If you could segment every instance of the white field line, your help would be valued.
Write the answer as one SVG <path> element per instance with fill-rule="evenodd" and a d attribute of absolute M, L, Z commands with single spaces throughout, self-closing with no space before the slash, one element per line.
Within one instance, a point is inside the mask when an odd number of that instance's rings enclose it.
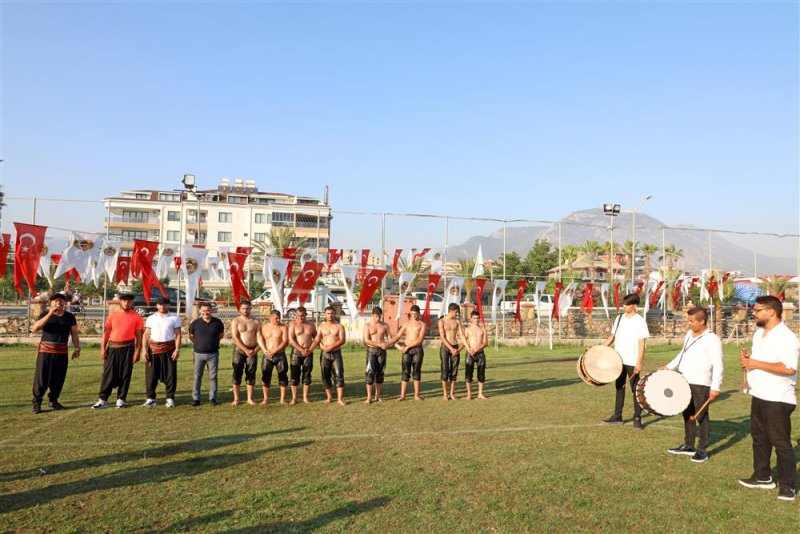
<path fill-rule="evenodd" d="M 60 414 L 52 418 L 50 418 L 42 424 L 28 429 L 20 433 L 8 437 L 0 442 L 0 447 L 9 446 L 10 442 L 17 440 L 24 437 L 38 432 L 47 427 L 58 423 L 67 417 L 77 412 L 80 409 L 72 409 L 64 411 Z M 29 442 L 22 446 L 30 446 Z M 59 446 L 58 442 L 52 445 Z"/>

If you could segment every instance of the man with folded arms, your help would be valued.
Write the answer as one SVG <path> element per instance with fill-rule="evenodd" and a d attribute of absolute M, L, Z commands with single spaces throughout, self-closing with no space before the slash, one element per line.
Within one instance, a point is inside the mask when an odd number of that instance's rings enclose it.
<path fill-rule="evenodd" d="M 156 388 L 159 381 L 165 383 L 166 393 L 166 407 L 171 408 L 176 407 L 174 399 L 177 379 L 177 364 L 181 342 L 181 323 L 179 318 L 169 310 L 170 302 L 169 298 L 162 297 L 157 303 L 157 312 L 148 317 L 145 323 L 144 339 L 142 350 L 146 363 L 145 375 L 147 399 L 142 407 L 151 408 L 156 406 Z"/>

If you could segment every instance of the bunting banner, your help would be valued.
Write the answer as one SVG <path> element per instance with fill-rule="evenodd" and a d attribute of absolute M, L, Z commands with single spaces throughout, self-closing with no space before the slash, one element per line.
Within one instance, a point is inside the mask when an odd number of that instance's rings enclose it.
<path fill-rule="evenodd" d="M 658 282 L 653 292 L 650 297 L 650 308 L 654 308 L 659 299 L 659 295 L 663 286 L 664 286 L 664 280 Z"/>
<path fill-rule="evenodd" d="M 241 303 L 242 297 L 249 301 L 251 300 L 246 288 L 244 281 L 244 268 L 247 257 L 245 253 L 228 252 L 227 257 L 229 265 L 230 281 L 233 294 L 237 309 L 238 309 Z"/>
<path fill-rule="evenodd" d="M 427 288 L 425 308 L 423 314 L 423 320 L 430 326 L 430 304 L 433 293 L 434 294 L 435 290 L 438 285 L 441 278 L 441 274 L 430 272 L 429 277 Z"/>
<path fill-rule="evenodd" d="M 393 276 L 397 277 L 398 275 L 398 263 L 400 258 L 402 254 L 403 249 L 395 249 L 393 257 L 392 266 L 392 272 Z"/>
<path fill-rule="evenodd" d="M 357 283 L 358 267 L 354 265 L 346 265 L 340 264 L 340 275 L 342 278 L 346 294 L 346 298 L 351 317 L 354 321 L 358 319 L 358 312 L 354 297 L 354 293 Z"/>
<path fill-rule="evenodd" d="M 602 283 L 601 286 L 600 293 L 602 304 L 603 302 L 604 312 L 607 318 L 609 318 L 608 302 L 609 292 L 609 283 Z"/>
<path fill-rule="evenodd" d="M 164 245 L 161 250 L 155 270 L 156 274 L 159 279 L 167 277 L 169 274 L 170 269 L 174 263 L 174 258 L 176 257 L 177 253 L 176 249 L 170 245 Z"/>
<path fill-rule="evenodd" d="M 523 279 L 518 282 L 518 286 L 516 295 L 515 318 L 515 322 L 521 323 L 521 303 L 524 293 L 524 292 L 528 285 L 528 280 Z"/>
<path fill-rule="evenodd" d="M 93 233 L 71 232 L 69 239 L 69 246 L 62 252 L 62 256 L 53 278 L 58 278 L 74 268 L 82 280 L 89 278 L 92 267 L 92 260 L 99 257 L 99 247 L 102 238 L 100 234 Z"/>
<path fill-rule="evenodd" d="M 343 255 L 343 249 L 329 249 L 328 253 L 327 268 L 329 273 L 333 265 L 340 261 Z"/>
<path fill-rule="evenodd" d="M 8 233 L 2 233 L 0 236 L 0 278 L 5 279 L 9 253 L 11 242 L 11 235 Z"/>
<path fill-rule="evenodd" d="M 715 275 L 712 274 L 709 278 L 706 286 L 707 290 L 707 296 L 709 299 L 713 299 L 713 295 L 718 291 L 719 285 L 716 279 Z"/>
<path fill-rule="evenodd" d="M 719 298 L 721 304 L 724 304 L 724 285 L 728 280 L 731 274 L 730 272 L 724 273 L 720 283 L 716 284 L 718 290 L 718 294 Z"/>
<path fill-rule="evenodd" d="M 182 257 L 178 255 L 177 254 L 174 258 L 174 267 L 176 274 L 181 271 L 182 263 Z"/>
<path fill-rule="evenodd" d="M 44 243 L 42 247 L 38 270 L 38 274 L 46 279 L 50 287 L 53 288 L 53 278 L 51 275 L 51 265 L 58 265 L 58 262 L 53 262 L 52 259 L 53 254 L 51 238 L 45 238 Z"/>
<path fill-rule="evenodd" d="M 485 321 L 482 303 L 483 301 L 483 293 L 485 285 L 487 280 L 484 278 L 475 278 L 476 296 L 476 306 L 479 316 L 481 322 L 485 327 Z"/>
<path fill-rule="evenodd" d="M 484 275 L 484 262 L 481 245 L 479 245 L 477 255 L 475 261 L 475 266 L 472 275 L 473 278 L 477 278 Z"/>
<path fill-rule="evenodd" d="M 131 267 L 132 268 L 135 261 L 140 269 L 140 278 L 142 283 L 143 295 L 148 306 L 150 306 L 151 292 L 152 285 L 155 285 L 160 291 L 163 297 L 168 297 L 156 274 L 152 267 L 151 260 L 155 249 L 152 245 L 158 246 L 158 242 L 144 242 L 140 240 L 134 240 L 134 251 L 135 255 Z"/>
<path fill-rule="evenodd" d="M 681 292 L 681 288 L 683 284 L 683 277 L 676 280 L 673 292 L 673 309 L 678 310 L 678 305 L 679 299 Z"/>
<path fill-rule="evenodd" d="M 289 260 L 284 258 L 279 258 L 271 256 L 264 256 L 262 266 L 264 278 L 270 280 L 273 289 L 272 293 L 273 305 L 282 315 L 284 312 L 284 282 L 288 268 Z"/>
<path fill-rule="evenodd" d="M 644 281 L 640 281 L 637 285 L 635 291 L 636 294 L 640 296 L 641 296 L 644 285 Z"/>
<path fill-rule="evenodd" d="M 464 278 L 455 276 L 450 279 L 445 292 L 442 306 L 439 312 L 439 318 L 447 314 L 447 310 L 450 304 L 455 304 L 460 306 L 461 302 L 461 294 L 464 283 Z"/>
<path fill-rule="evenodd" d="M 557 281 L 555 285 L 554 297 L 553 304 L 553 308 L 551 317 L 556 319 L 558 321 L 560 316 L 559 309 L 559 303 L 561 295 L 561 292 L 563 288 L 563 284 L 561 281 Z"/>
<path fill-rule="evenodd" d="M 131 262 L 131 257 L 118 255 L 115 270 L 116 274 L 115 281 L 116 284 L 122 284 L 127 286 L 129 281 L 130 269 L 132 261 Z"/>
<path fill-rule="evenodd" d="M 584 311 L 587 315 L 591 316 L 594 305 L 593 288 L 593 283 L 587 283 L 584 288 L 584 293 L 582 301 L 578 311 Z"/>
<path fill-rule="evenodd" d="M 506 280 L 496 280 L 494 283 L 494 288 L 493 288 L 491 309 L 492 323 L 496 325 L 497 319 L 497 312 L 500 302 L 504 300 L 505 291 L 508 281 Z"/>
<path fill-rule="evenodd" d="M 120 245 L 119 241 L 105 239 L 100 249 L 100 254 L 93 273 L 93 280 L 96 286 L 99 287 L 99 282 L 104 273 L 107 277 L 113 284 L 117 265 L 117 259 L 119 255 Z"/>
<path fill-rule="evenodd" d="M 399 295 L 396 320 L 402 317 L 404 308 L 405 298 L 408 292 L 412 287 L 412 285 L 416 277 L 416 273 L 410 272 L 400 272 L 398 283 L 399 287 Z"/>
<path fill-rule="evenodd" d="M 16 233 L 14 272 L 14 286 L 22 297 L 23 296 L 22 283 L 23 279 L 27 282 L 31 296 L 36 296 L 36 278 L 47 227 L 15 222 Z"/>
<path fill-rule="evenodd" d="M 423 248 L 420 252 L 416 252 L 416 249 L 412 249 L 411 258 L 411 262 L 412 264 L 418 260 L 420 258 L 422 258 L 426 256 L 431 250 L 430 248 Z"/>
<path fill-rule="evenodd" d="M 224 278 L 221 276 L 220 271 L 222 263 L 220 258 L 216 252 L 209 251 L 206 259 L 206 269 L 208 273 L 208 280 L 214 282 L 223 282 Z"/>
<path fill-rule="evenodd" d="M 620 282 L 614 282 L 613 289 L 613 294 L 615 307 L 616 311 L 619 311 L 620 307 L 620 295 L 619 290 L 620 286 Z"/>
<path fill-rule="evenodd" d="M 559 311 L 562 318 L 568 315 L 569 310 L 573 303 L 574 297 L 575 292 L 577 287 L 577 283 L 570 283 L 562 292 L 560 298 L 559 307 Z"/>
<path fill-rule="evenodd" d="M 297 300 L 299 306 L 303 306 L 310 299 L 313 288 L 324 266 L 322 263 L 313 261 L 306 261 L 302 266 L 300 271 L 292 287 L 287 300 L 287 304 L 291 303 Z"/>
<path fill-rule="evenodd" d="M 537 308 L 536 311 L 536 317 L 537 325 L 541 324 L 541 317 L 542 313 L 541 304 L 541 298 L 544 293 L 546 289 L 546 282 L 542 281 L 535 282 L 534 291 L 535 299 Z"/>
<path fill-rule="evenodd" d="M 223 282 L 227 283 L 231 283 L 230 272 L 230 261 L 228 257 L 228 254 L 230 247 L 226 246 L 219 247 L 219 258 L 220 274 Z"/>
<path fill-rule="evenodd" d="M 656 283 L 654 280 L 648 280 L 644 286 L 643 295 L 642 299 L 644 307 L 644 312 L 645 317 L 650 308 L 650 298 L 652 291 L 655 287 Z"/>
<path fill-rule="evenodd" d="M 443 262 L 443 256 L 440 250 L 436 250 L 431 253 L 430 266 L 430 272 L 435 274 L 439 274 L 442 272 Z"/>
<path fill-rule="evenodd" d="M 187 317 L 191 317 L 193 312 L 193 306 L 198 288 L 203 265 L 208 255 L 208 250 L 204 249 L 184 247 L 181 258 L 181 268 L 185 282 L 185 308 Z"/>
<path fill-rule="evenodd" d="M 138 280 L 142 278 L 141 274 L 143 267 L 143 260 L 149 267 L 150 271 L 152 271 L 152 262 L 155 257 L 159 242 L 135 239 L 134 242 L 134 249 L 131 258 L 131 262 L 130 273 L 134 278 Z M 140 250 L 143 251 L 140 255 Z"/>
<path fill-rule="evenodd" d="M 375 292 L 380 285 L 387 272 L 385 269 L 375 268 L 368 272 L 365 276 L 357 303 L 357 306 L 360 313 L 363 313 Z"/>
<path fill-rule="evenodd" d="M 282 250 L 282 257 L 289 260 L 288 266 L 286 272 L 286 279 L 291 283 L 293 278 L 293 274 L 294 260 L 296 260 L 296 255 L 297 251 L 296 247 L 287 247 Z"/>

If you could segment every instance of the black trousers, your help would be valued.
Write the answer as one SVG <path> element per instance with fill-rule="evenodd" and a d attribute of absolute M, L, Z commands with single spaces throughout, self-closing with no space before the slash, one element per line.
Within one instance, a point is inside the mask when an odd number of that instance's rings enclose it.
<path fill-rule="evenodd" d="M 460 352 L 453 356 L 451 353 L 443 343 L 440 347 L 441 381 L 456 381 L 460 362 Z M 458 345 L 453 345 L 457 348 L 458 348 Z"/>
<path fill-rule="evenodd" d="M 771 477 L 770 461 L 772 449 L 775 449 L 777 460 L 778 480 L 781 485 L 786 485 L 794 488 L 797 471 L 796 462 L 791 441 L 791 421 L 790 417 L 796 406 L 788 403 L 767 401 L 752 396 L 751 405 L 751 428 L 754 474 L 761 480 L 765 480 Z"/>
<path fill-rule="evenodd" d="M 278 381 L 279 387 L 286 387 L 288 384 L 288 378 L 289 366 L 284 352 L 281 352 L 270 358 L 265 356 L 262 359 L 262 385 L 269 388 L 271 385 L 273 370 L 277 370 Z"/>
<path fill-rule="evenodd" d="M 49 387 L 49 393 L 48 397 L 51 403 L 57 401 L 62 390 L 65 381 L 69 359 L 67 354 L 56 354 L 39 352 L 37 355 L 35 372 L 33 381 L 32 396 L 32 402 L 35 404 L 41 404 L 44 395 Z"/>
<path fill-rule="evenodd" d="M 633 375 L 634 366 L 627 365 L 623 365 L 623 370 L 615 382 L 616 392 L 614 415 L 621 417 L 625 398 L 625 382 L 628 377 Z M 640 377 L 637 373 L 630 381 L 630 388 L 632 393 L 634 408 L 634 418 L 641 418 L 642 409 L 637 400 L 635 392 Z"/>
<path fill-rule="evenodd" d="M 344 374 L 343 361 L 341 351 L 338 350 L 330 353 L 321 352 L 320 357 L 320 363 L 321 367 L 323 384 L 325 389 L 330 389 L 333 382 L 336 388 L 340 388 L 344 387 Z"/>
<path fill-rule="evenodd" d="M 100 389 L 99 396 L 101 400 L 107 401 L 114 388 L 117 388 L 117 399 L 126 400 L 132 375 L 133 365 L 133 356 L 135 347 L 132 345 L 127 347 L 107 349 L 107 357 L 104 361 L 103 372 Z"/>
<path fill-rule="evenodd" d="M 691 421 L 690 417 L 694 415 L 706 401 L 709 397 L 710 391 L 710 386 L 690 384 L 691 400 L 687 408 L 683 411 L 684 427 L 685 433 L 684 440 L 684 444 L 688 447 L 694 448 L 696 438 L 699 436 L 697 450 L 705 452 L 708 446 L 710 426 L 709 421 L 709 409 L 707 408 L 696 421 Z M 699 434 L 697 431 L 699 425 Z"/>
<path fill-rule="evenodd" d="M 146 393 L 148 399 L 156 399 L 156 389 L 159 381 L 164 383 L 166 388 L 166 398 L 174 400 L 177 383 L 177 361 L 172 360 L 171 356 L 172 352 L 164 352 L 166 353 L 152 354 L 151 361 L 147 364 L 145 369 Z"/>
<path fill-rule="evenodd" d="M 474 370 L 477 364 L 477 379 L 479 383 L 485 383 L 486 358 L 483 350 L 482 350 L 472 355 L 467 354 L 465 361 L 465 382 L 472 382 Z"/>

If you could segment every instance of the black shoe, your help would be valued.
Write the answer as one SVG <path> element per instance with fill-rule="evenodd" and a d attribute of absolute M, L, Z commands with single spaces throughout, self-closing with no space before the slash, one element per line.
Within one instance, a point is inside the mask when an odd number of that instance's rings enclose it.
<path fill-rule="evenodd" d="M 746 479 L 739 479 L 738 482 L 742 485 L 749 488 L 768 489 L 773 489 L 777 486 L 770 476 L 767 480 L 759 480 L 755 474 L 750 477 Z"/>
<path fill-rule="evenodd" d="M 696 451 L 693 447 L 685 446 L 687 445 L 683 444 L 674 448 L 668 449 L 668 452 L 672 454 L 685 455 L 694 455 Z"/>
<path fill-rule="evenodd" d="M 622 416 L 613 415 L 612 416 L 608 418 L 603 420 L 602 422 L 606 424 L 617 424 L 622 425 L 624 422 Z"/>
<path fill-rule="evenodd" d="M 708 458 L 707 452 L 703 451 L 697 450 L 690 460 L 693 462 L 697 463 L 701 463 L 705 462 Z"/>
<path fill-rule="evenodd" d="M 209 403 L 213 406 L 217 406 L 218 403 L 216 399 L 210 399 Z"/>
<path fill-rule="evenodd" d="M 643 430 L 644 427 L 643 426 L 641 420 L 641 418 L 634 418 L 633 426 L 635 430 Z"/>
<path fill-rule="evenodd" d="M 63 410 L 66 408 L 57 401 L 53 401 L 49 403 L 49 406 L 54 410 Z"/>
<path fill-rule="evenodd" d="M 198 400 L 194 400 L 191 402 L 191 406 L 196 407 L 201 405 L 201 402 Z"/>
<path fill-rule="evenodd" d="M 32 412 L 33 414 L 37 414 L 41 413 L 41 404 L 39 403 L 34 403 L 32 406 Z"/>
<path fill-rule="evenodd" d="M 796 490 L 792 487 L 787 485 L 781 484 L 778 496 L 778 500 L 790 501 L 794 501 L 796 497 Z"/>

